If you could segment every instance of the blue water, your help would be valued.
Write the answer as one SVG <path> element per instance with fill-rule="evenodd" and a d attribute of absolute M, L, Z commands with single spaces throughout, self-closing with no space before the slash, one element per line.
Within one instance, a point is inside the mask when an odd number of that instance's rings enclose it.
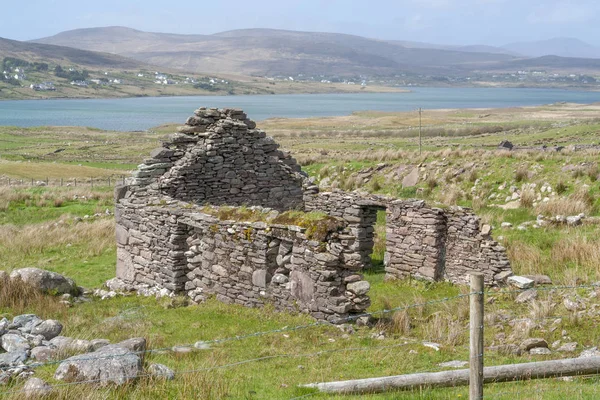
<path fill-rule="evenodd" d="M 201 96 L 113 99 L 76 99 L 0 101 L 0 125 L 27 127 L 34 126 L 86 126 L 109 130 L 126 131 L 146 130 L 164 123 L 183 123 L 198 106 L 243 108 L 251 119 L 258 121 L 274 117 L 290 117 L 294 118 L 345 115 L 361 110 L 402 111 L 414 110 L 420 107 L 424 109 L 509 107 L 548 104 L 558 102 L 591 103 L 600 102 L 600 92 L 572 91 L 553 89 L 459 88 L 411 88 L 412 93 L 380 93 L 283 95 L 239 96 Z"/>

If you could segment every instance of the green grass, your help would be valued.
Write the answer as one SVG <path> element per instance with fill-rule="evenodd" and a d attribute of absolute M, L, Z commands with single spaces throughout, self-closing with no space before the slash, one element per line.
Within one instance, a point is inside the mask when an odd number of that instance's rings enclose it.
<path fill-rule="evenodd" d="M 469 289 L 448 283 L 427 283 L 419 280 L 385 281 L 383 270 L 384 213 L 379 213 L 373 268 L 363 272 L 370 283 L 371 313 L 406 306 L 411 329 L 400 333 L 387 313 L 376 328 L 355 327 L 356 332 L 348 335 L 335 327 L 325 326 L 271 333 L 266 335 L 214 344 L 211 349 L 180 357 L 170 352 L 148 354 L 145 363 L 161 362 L 178 371 L 201 370 L 195 373 L 182 374 L 170 383 L 144 379 L 122 388 L 79 386 L 61 388 L 58 398 L 104 398 L 159 399 L 170 398 L 277 399 L 312 394 L 311 390 L 297 388 L 298 384 L 441 370 L 439 362 L 468 359 L 468 298 L 453 299 Z M 594 201 L 593 215 L 599 215 L 600 185 L 585 175 L 576 177 L 563 167 L 598 161 L 596 154 L 566 152 L 554 154 L 523 153 L 497 154 L 470 146 L 496 146 L 505 133 L 463 137 L 429 137 L 424 140 L 427 151 L 421 156 L 409 151 L 417 146 L 414 138 L 372 134 L 385 129 L 377 125 L 361 138 L 361 129 L 348 136 L 323 129 L 322 134 L 282 138 L 283 146 L 299 152 L 306 162 L 305 170 L 314 177 L 342 181 L 349 190 L 359 189 L 409 198 L 421 198 L 442 207 L 452 189 L 461 191 L 457 204 L 476 207 L 483 221 L 497 227 L 493 233 L 507 249 L 515 273 L 548 273 L 556 284 L 579 284 L 600 281 L 598 226 L 530 228 L 524 231 L 498 228 L 503 221 L 516 225 L 536 219 L 535 208 L 503 210 L 493 204 L 502 203 L 512 185 L 566 182 L 567 188 L 562 196 L 572 195 L 585 182 Z M 114 276 L 116 253 L 112 216 L 78 221 L 78 217 L 112 209 L 112 188 L 35 188 L 23 190 L 0 189 L 0 269 L 9 270 L 29 266 L 40 267 L 68 275 L 84 287 L 97 288 Z M 309 316 L 276 311 L 270 306 L 254 309 L 220 303 L 213 298 L 197 306 L 173 308 L 170 300 L 128 296 L 77 304 L 71 308 L 44 308 L 33 303 L 25 311 L 60 320 L 65 325 L 64 335 L 87 339 L 102 337 L 117 341 L 136 336 L 146 336 L 152 349 L 313 323 Z M 46 128 L 0 128 L 0 147 L 9 158 L 31 162 L 6 162 L 13 174 L 25 174 L 29 163 L 38 168 L 65 168 L 56 176 L 69 177 L 84 166 L 117 175 L 136 166 L 161 139 L 155 134 L 119 134 L 88 129 Z M 539 299 L 554 304 L 547 316 L 563 318 L 557 329 L 551 329 L 552 319 L 538 323 L 527 335 L 543 337 L 549 342 L 562 339 L 563 328 L 580 349 L 600 344 L 599 318 L 591 289 L 542 292 Z M 598 378 L 578 378 L 573 381 L 546 380 L 486 385 L 485 394 L 498 399 L 530 398 L 534 399 L 597 398 Z M 504 124 L 514 130 L 509 134 L 521 143 L 534 143 L 555 138 L 577 143 L 577 135 L 585 133 L 584 142 L 591 138 L 598 125 L 584 123 L 557 128 L 523 119 Z M 340 396 L 316 394 L 308 398 L 329 399 L 467 399 L 468 388 L 444 388 L 368 395 Z M 490 295 L 485 307 L 486 315 L 507 314 L 509 319 L 534 317 L 529 306 L 514 303 L 515 293 Z M 555 353 L 549 357 L 500 355 L 486 351 L 486 366 L 576 356 Z M 417 165 L 438 183 L 432 186 L 423 178 L 416 187 L 402 189 L 399 170 L 408 172 Z M 487 322 L 485 330 L 485 346 L 498 342 L 497 335 L 511 336 L 516 331 L 505 322 Z M 577 295 L 590 300 L 585 317 L 577 318 L 563 307 L 563 296 Z M 353 185 L 353 176 L 382 162 L 388 165 L 374 174 L 370 181 Z M 288 214 L 289 223 L 303 219 L 307 225 L 323 220 L 321 214 Z M 37 370 L 36 375 L 53 383 L 54 365 Z M 534 173 L 523 182 L 516 184 L 515 171 L 521 166 Z M 423 339 L 442 343 L 439 353 L 421 345 Z M 69 150 L 49 157 L 48 153 L 68 142 L 73 142 Z M 220 368 L 224 365 L 267 356 L 278 357 Z M 478 118 L 479 112 L 456 113 L 456 118 Z M 14 311 L 0 304 L 0 316 L 12 317 Z M 374 121 L 392 115 L 356 114 Z M 384 340 L 372 339 L 372 333 L 386 331 Z M 5 389 L 20 388 L 23 382 L 13 382 Z M 471 170 L 480 181 L 474 191 Z M 493 192 L 499 194 L 500 202 L 487 199 Z M 463 167 L 465 171 L 455 177 L 449 176 Z M 459 143 L 462 149 L 445 150 Z M 478 206 L 475 196 L 485 200 Z M 327 147 L 328 155 L 318 153 Z M 504 191 L 497 188 L 506 182 Z"/>

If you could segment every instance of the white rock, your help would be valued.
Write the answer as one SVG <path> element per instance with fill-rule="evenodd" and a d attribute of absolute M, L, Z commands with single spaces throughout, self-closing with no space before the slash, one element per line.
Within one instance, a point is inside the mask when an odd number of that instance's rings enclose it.
<path fill-rule="evenodd" d="M 518 276 L 514 275 L 507 278 L 507 283 L 512 286 L 516 287 L 520 289 L 528 289 L 533 287 L 534 285 L 534 280 L 522 276 Z"/>

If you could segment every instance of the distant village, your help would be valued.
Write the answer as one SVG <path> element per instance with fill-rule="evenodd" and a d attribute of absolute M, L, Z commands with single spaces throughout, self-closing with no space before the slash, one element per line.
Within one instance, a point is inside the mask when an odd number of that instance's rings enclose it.
<path fill-rule="evenodd" d="M 0 80 L 15 86 L 28 87 L 34 91 L 56 91 L 58 83 L 47 79 L 52 75 L 56 78 L 66 79 L 60 83 L 83 88 L 126 84 L 135 86 L 160 85 L 192 85 L 196 88 L 211 91 L 224 90 L 230 82 L 221 78 L 206 76 L 202 77 L 184 76 L 169 74 L 158 71 L 140 71 L 134 74 L 126 71 L 105 71 L 91 72 L 84 70 L 79 70 L 75 67 L 64 67 L 57 64 L 52 70 L 49 65 L 44 63 L 32 63 L 15 58 L 7 57 L 2 61 L 2 74 Z"/>
<path fill-rule="evenodd" d="M 600 77 L 581 74 L 562 74 L 540 70 L 520 70 L 510 73 L 482 73 L 463 76 L 442 76 L 419 74 L 399 74 L 389 77 L 371 77 L 363 75 L 352 77 L 333 75 L 324 75 L 312 76 L 301 74 L 293 76 L 284 75 L 266 76 L 265 78 L 273 82 L 281 81 L 286 82 L 317 82 L 325 84 L 333 83 L 364 86 L 371 85 L 404 87 L 445 85 L 466 86 L 474 84 L 478 82 L 503 84 L 509 86 L 529 85 L 552 86 L 591 86 L 600 87 Z"/>
<path fill-rule="evenodd" d="M 128 85 L 148 88 L 153 85 L 167 86 L 172 85 L 191 85 L 196 89 L 208 91 L 234 93 L 230 82 L 224 79 L 210 76 L 191 76 L 170 74 L 158 71 L 93 71 L 80 70 L 73 66 L 67 67 L 56 65 L 51 68 L 47 63 L 31 62 L 15 58 L 7 57 L 3 60 L 0 81 L 14 86 L 27 87 L 34 91 L 49 92 L 68 85 L 81 88 L 93 88 Z M 370 85 L 398 87 L 441 86 L 479 86 L 492 85 L 517 87 L 522 86 L 599 88 L 600 84 L 600 77 L 581 74 L 563 74 L 534 69 L 516 71 L 509 73 L 489 72 L 472 74 L 464 76 L 442 76 L 419 74 L 399 74 L 389 77 L 378 77 L 363 75 L 349 76 L 327 75 L 308 75 L 304 74 L 267 76 L 263 77 L 273 85 L 277 82 L 310 82 L 322 84 L 341 84 L 365 87 Z"/>

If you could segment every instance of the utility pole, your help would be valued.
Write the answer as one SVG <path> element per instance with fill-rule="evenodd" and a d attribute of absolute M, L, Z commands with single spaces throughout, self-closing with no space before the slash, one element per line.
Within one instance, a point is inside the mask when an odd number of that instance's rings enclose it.
<path fill-rule="evenodd" d="M 419 111 L 419 155 L 421 155 L 422 151 L 422 108 L 420 107 L 418 111 Z"/>

